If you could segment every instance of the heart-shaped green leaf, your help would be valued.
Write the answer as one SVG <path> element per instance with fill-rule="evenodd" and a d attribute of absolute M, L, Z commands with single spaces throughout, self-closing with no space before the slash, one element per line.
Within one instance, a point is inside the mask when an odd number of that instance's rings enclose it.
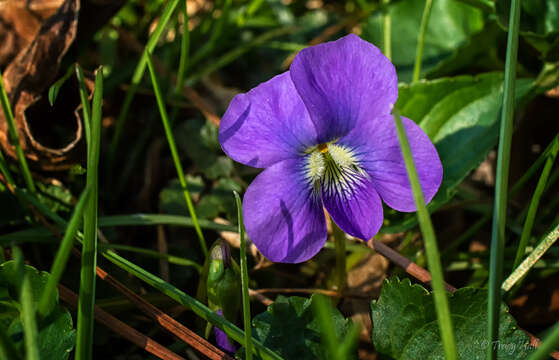
<path fill-rule="evenodd" d="M 394 278 L 383 283 L 380 299 L 371 303 L 371 316 L 373 323 L 373 340 L 376 351 L 396 359 L 445 359 L 432 295 L 420 285 L 412 285 L 409 279 L 401 280 Z M 449 304 L 458 351 L 459 359 L 485 359 L 487 347 L 487 291 L 483 289 L 463 288 L 449 295 Z M 532 352 L 528 335 L 518 328 L 514 319 L 508 312 L 507 307 L 503 304 L 501 308 L 499 333 L 498 352 L 498 359 L 524 359 Z"/>

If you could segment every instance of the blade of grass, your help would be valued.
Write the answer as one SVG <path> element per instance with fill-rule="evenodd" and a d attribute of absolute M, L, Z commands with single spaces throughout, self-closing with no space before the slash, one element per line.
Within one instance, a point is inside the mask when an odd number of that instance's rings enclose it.
<path fill-rule="evenodd" d="M 494 345 L 498 339 L 499 322 L 501 302 L 501 286 L 503 275 L 503 266 L 507 201 L 511 142 L 513 126 L 514 100 L 518 46 L 518 37 L 520 13 L 520 0 L 511 0 L 510 18 L 507 45 L 505 71 L 503 103 L 500 130 L 500 138 L 498 150 L 496 182 L 491 242 L 491 248 L 488 292 L 488 308 L 487 359 L 493 360 L 497 358 L 498 347 Z"/>
<path fill-rule="evenodd" d="M 95 271 L 97 260 L 97 233 L 98 211 L 98 170 L 100 150 L 103 89 L 103 75 L 102 68 L 98 68 L 96 75 L 92 106 L 90 136 L 90 145 L 88 146 L 87 185 L 90 189 L 90 194 L 86 205 L 84 217 L 84 238 L 82 250 L 82 260 L 80 274 L 80 283 L 77 319 L 76 360 L 88 360 L 92 359 L 95 296 L 96 284 L 96 276 Z"/>
<path fill-rule="evenodd" d="M 6 91 L 4 85 L 2 74 L 0 72 L 0 101 L 8 127 L 8 131 L 10 140 L 15 147 L 16 155 L 18 159 L 20 170 L 24 179 L 26 186 L 31 192 L 35 192 L 36 190 L 24 153 L 19 140 L 19 136 L 16 127 L 13 114 L 11 109 Z"/>
<path fill-rule="evenodd" d="M 103 250 L 102 255 L 108 260 L 122 269 L 135 276 L 153 287 L 177 302 L 189 308 L 200 317 L 223 330 L 230 337 L 234 340 L 245 346 L 244 332 L 221 316 L 211 310 L 206 306 L 177 288 L 122 257 L 110 250 Z M 265 360 L 269 360 L 274 359 L 279 360 L 283 358 L 268 348 L 259 341 L 253 339 L 253 348 L 254 354 Z"/>
<path fill-rule="evenodd" d="M 130 88 L 127 93 L 122 106 L 121 111 L 117 119 L 115 130 L 109 152 L 109 169 L 112 169 L 115 159 L 117 148 L 133 98 L 146 69 L 148 53 L 152 53 L 162 33 L 169 21 L 180 0 L 170 0 L 164 9 L 155 29 L 151 35 L 147 43 L 143 53 L 135 69 L 132 79 Z"/>
<path fill-rule="evenodd" d="M 188 209 L 202 249 L 205 256 L 206 256 L 208 252 L 204 237 L 199 224 L 189 191 L 176 146 L 172 131 L 167 114 L 164 102 L 162 98 L 160 89 L 153 65 L 149 55 L 146 58 L 153 87 L 156 99 L 165 131 L 167 139 L 177 173 L 183 192 Z"/>
<path fill-rule="evenodd" d="M 151 225 L 172 225 L 190 227 L 194 227 L 194 222 L 191 218 L 183 216 L 158 214 L 131 214 L 129 215 L 123 215 L 105 216 L 99 218 L 99 226 L 102 227 L 128 226 Z M 226 231 L 235 232 L 238 230 L 236 226 L 216 223 L 212 221 L 204 219 L 199 219 L 197 224 L 202 228 L 218 231 Z"/>
<path fill-rule="evenodd" d="M 389 59 L 391 59 L 391 18 L 389 12 L 389 6 L 390 0 L 382 0 L 383 12 L 383 41 L 384 55 Z"/>
<path fill-rule="evenodd" d="M 519 266 L 515 268 L 511 275 L 504 281 L 501 287 L 504 291 L 508 291 L 522 278 L 526 275 L 526 274 L 555 242 L 559 237 L 559 224 L 551 232 L 546 235 L 538 245 Z"/>
<path fill-rule="evenodd" d="M 184 258 L 164 253 L 157 251 L 146 249 L 132 246 L 119 244 L 110 243 L 108 244 L 99 244 L 100 249 L 112 249 L 116 250 L 127 251 L 141 254 L 149 256 L 154 258 L 161 259 L 166 259 L 170 263 L 181 266 L 189 266 L 193 267 L 200 273 L 202 270 L 202 266 L 195 262 L 191 260 Z"/>
<path fill-rule="evenodd" d="M 417 208 L 417 214 L 420 227 L 424 240 L 428 266 L 432 279 L 433 294 L 442 341 L 446 360 L 457 359 L 457 355 L 456 346 L 448 302 L 446 294 L 440 257 L 435 234 L 429 213 L 426 207 L 422 191 L 414 162 L 408 140 L 398 111 L 394 108 L 393 113 L 400 145 L 404 159 L 406 168 L 412 189 L 415 203 Z"/>
<path fill-rule="evenodd" d="M 74 241 L 76 235 L 82 219 L 84 210 L 90 193 L 91 187 L 86 187 L 81 196 L 70 219 L 69 223 L 54 260 L 51 268 L 50 275 L 38 305 L 38 314 L 42 317 L 48 316 L 47 312 L 51 301 L 55 297 L 54 295 L 58 284 L 66 266 Z"/>
<path fill-rule="evenodd" d="M 88 91 L 86 86 L 84 77 L 83 72 L 80 66 L 76 62 L 75 67 L 75 72 L 79 87 L 79 92 L 82 108 L 83 119 L 86 137 L 86 141 L 88 148 L 89 146 L 91 133 L 90 129 L 91 117 L 91 110 L 90 103 L 88 99 Z"/>
<path fill-rule="evenodd" d="M 16 186 L 15 182 L 9 170 L 8 165 L 4 157 L 2 152 L 0 150 L 0 170 L 7 184 L 13 188 Z"/>
<path fill-rule="evenodd" d="M 180 54 L 179 67 L 177 76 L 177 80 L 175 88 L 175 94 L 180 95 L 182 91 L 186 70 L 188 64 L 189 58 L 190 38 L 189 23 L 188 25 L 189 18 L 187 8 L 187 0 L 183 0 L 181 8 L 182 12 L 181 12 L 184 18 L 184 26 L 183 33 L 181 39 L 181 49 Z"/>
<path fill-rule="evenodd" d="M 419 31 L 417 48 L 416 51 L 416 55 L 412 80 L 413 83 L 419 81 L 421 72 L 422 58 L 423 51 L 426 34 L 430 17 L 432 5 L 432 0 L 426 0 L 421 22 Z"/>
<path fill-rule="evenodd" d="M 25 356 L 26 360 L 40 360 L 38 333 L 34 307 L 31 281 L 25 270 L 25 266 L 23 260 L 23 255 L 18 247 L 12 247 L 13 251 L 18 281 L 21 285 L 19 291 L 19 297 L 21 305 L 21 319 L 23 328 L 24 336 Z"/>
<path fill-rule="evenodd" d="M 513 266 L 513 270 L 520 264 L 524 256 L 526 247 L 530 238 L 541 197 L 546 187 L 549 176 L 559 149 L 559 138 L 554 138 L 553 145 L 551 150 L 549 153 L 530 203 L 522 231 Z"/>
<path fill-rule="evenodd" d="M 549 359 L 549 354 L 555 351 L 555 350 L 559 345 L 559 323 L 556 323 L 553 328 L 549 334 L 541 343 L 538 347 L 536 351 L 531 354 L 528 360 L 540 360 Z"/>
<path fill-rule="evenodd" d="M 243 314 L 244 323 L 245 345 L 246 350 L 245 352 L 247 360 L 252 360 L 253 347 L 252 340 L 251 314 L 250 307 L 249 284 L 248 271 L 247 267 L 246 244 L 243 222 L 242 205 L 240 195 L 234 190 L 235 201 L 236 200 L 238 220 L 238 224 L 240 243 L 240 256 L 241 278 L 242 292 Z"/>

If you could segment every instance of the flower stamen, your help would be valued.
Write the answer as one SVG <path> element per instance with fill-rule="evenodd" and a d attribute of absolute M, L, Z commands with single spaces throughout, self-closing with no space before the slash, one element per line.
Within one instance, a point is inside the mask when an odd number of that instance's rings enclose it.
<path fill-rule="evenodd" d="M 319 195 L 319 189 L 328 196 L 340 196 L 346 198 L 350 198 L 367 177 L 366 172 L 360 167 L 359 162 L 352 150 L 346 147 L 332 143 L 318 145 L 309 155 L 306 168 L 306 177 L 312 186 L 314 195 Z"/>

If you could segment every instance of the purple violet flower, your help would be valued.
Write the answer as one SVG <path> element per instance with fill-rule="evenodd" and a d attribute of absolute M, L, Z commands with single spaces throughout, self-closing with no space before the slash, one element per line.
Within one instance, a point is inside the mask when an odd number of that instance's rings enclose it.
<path fill-rule="evenodd" d="M 382 200 L 393 209 L 405 212 L 415 211 L 416 207 L 404 163 L 391 110 L 397 98 L 397 77 L 394 66 L 375 46 L 352 34 L 338 40 L 307 48 L 298 53 L 289 70 L 234 98 L 222 119 L 219 134 L 219 141 L 225 153 L 237 162 L 257 168 L 265 168 L 248 187 L 243 200 L 244 222 L 248 236 L 265 257 L 275 262 L 298 263 L 311 258 L 323 247 L 327 236 L 323 205 L 335 222 L 344 232 L 366 241 L 377 233 L 383 222 Z M 442 166 L 436 150 L 426 134 L 412 120 L 402 118 L 426 201 L 431 201 L 442 181 Z"/>

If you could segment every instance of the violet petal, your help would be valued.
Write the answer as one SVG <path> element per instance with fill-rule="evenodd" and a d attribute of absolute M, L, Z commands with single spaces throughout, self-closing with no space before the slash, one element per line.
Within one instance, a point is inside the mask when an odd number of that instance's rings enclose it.
<path fill-rule="evenodd" d="M 305 158 L 285 160 L 271 166 L 258 175 L 248 188 L 244 196 L 243 202 L 244 222 L 247 233 L 251 240 L 265 257 L 274 262 L 294 263 L 303 262 L 315 255 L 322 247 L 326 240 L 326 227 L 325 218 L 319 196 L 313 195 L 311 185 L 305 177 Z"/>
<path fill-rule="evenodd" d="M 230 341 L 225 332 L 217 327 L 213 326 L 217 346 L 222 350 L 230 354 L 234 354 L 237 350 L 237 348 L 235 344 Z M 218 314 L 223 317 L 222 311 L 221 309 L 217 311 Z"/>
<path fill-rule="evenodd" d="M 361 181 L 350 190 L 329 192 L 323 186 L 322 195 L 322 199 L 325 207 L 336 224 L 346 233 L 366 241 L 375 235 L 381 227 L 383 220 L 383 211 L 380 198 L 369 179 L 361 177 Z"/>
<path fill-rule="evenodd" d="M 309 147 L 316 144 L 316 131 L 307 111 L 292 82 L 287 71 L 258 86 L 247 93 L 238 95 L 233 99 L 222 119 L 219 131 L 219 140 L 222 148 L 227 155 L 236 161 L 254 167 L 263 168 L 285 159 L 296 157 Z"/>
<path fill-rule="evenodd" d="M 320 142 L 327 142 L 346 135 L 350 130 L 360 124 L 376 117 L 389 114 L 397 98 L 397 78 L 394 66 L 374 45 L 361 39 L 357 35 L 351 34 L 338 40 L 310 47 L 299 52 L 291 65 L 290 73 L 296 88 L 306 106 L 317 129 Z"/>
<path fill-rule="evenodd" d="M 404 212 L 417 211 L 401 150 L 393 117 L 389 115 L 374 119 L 353 130 L 345 137 L 340 139 L 340 143 L 353 148 L 358 155 L 361 164 L 371 177 L 374 187 L 386 204 L 396 210 Z M 426 204 L 434 197 L 442 181 L 443 171 L 442 165 L 435 147 L 420 127 L 408 118 L 401 117 L 408 139 Z"/>

